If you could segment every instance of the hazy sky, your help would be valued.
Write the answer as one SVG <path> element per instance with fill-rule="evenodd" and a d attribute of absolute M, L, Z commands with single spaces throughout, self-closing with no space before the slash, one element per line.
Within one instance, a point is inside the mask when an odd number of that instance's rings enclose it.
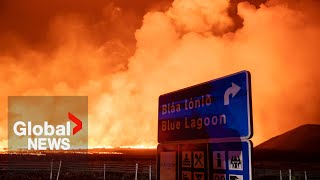
<path fill-rule="evenodd" d="M 7 126 L 7 96 L 46 95 L 82 95 L 89 97 L 89 146 L 157 145 L 157 104 L 159 95 L 246 69 L 252 73 L 252 90 L 254 135 L 253 140 L 255 144 L 261 143 L 269 138 L 306 123 L 320 123 L 320 76 L 318 55 L 320 44 L 320 3 L 311 0 L 303 1 L 270 1 L 259 4 L 264 1 L 247 2 L 216 0 L 192 0 L 158 1 L 140 0 L 129 3 L 124 0 L 107 1 L 63 0 L 46 1 L 36 0 L 22 1 L 16 0 L 2 0 L 0 4 L 0 103 L 0 145 L 6 146 Z"/>

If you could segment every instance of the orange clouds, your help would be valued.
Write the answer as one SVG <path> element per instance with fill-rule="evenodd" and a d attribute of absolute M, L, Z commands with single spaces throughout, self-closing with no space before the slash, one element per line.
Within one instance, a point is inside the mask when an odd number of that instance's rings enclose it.
<path fill-rule="evenodd" d="M 149 12 L 144 15 L 141 27 L 133 25 L 140 19 L 129 16 L 123 8 L 116 6 L 106 6 L 103 18 L 91 23 L 81 16 L 73 15 L 60 15 L 50 19 L 48 35 L 50 48 L 45 50 L 39 48 L 33 49 L 17 44 L 18 51 L 0 54 L 1 69 L 0 74 L 2 102 L 6 102 L 8 95 L 82 95 L 89 96 L 89 146 L 110 145 L 114 146 L 147 144 L 145 145 L 155 145 L 157 140 L 157 104 L 159 95 L 245 69 L 252 73 L 254 143 L 257 144 L 273 136 L 305 123 L 319 123 L 320 116 L 318 112 L 320 99 L 317 94 L 320 88 L 320 80 L 318 56 L 318 50 L 320 39 L 320 29 L 317 10 L 310 0 L 306 4 L 269 2 L 257 8 L 246 2 L 238 5 L 238 14 L 243 20 L 243 26 L 234 32 L 232 30 L 236 25 L 233 18 L 228 15 L 229 2 L 223 1 L 199 1 L 177 0 L 166 10 Z M 1 112 L 1 125 L 6 123 L 6 103 L 0 103 Z M 5 142 L 6 126 L 1 126 L 0 138 Z M 116 28 L 117 20 L 110 18 L 127 19 Z M 130 32 L 137 42 L 130 40 Z M 113 29 L 108 33 L 108 28 Z M 102 37 L 105 32 L 107 37 Z"/>

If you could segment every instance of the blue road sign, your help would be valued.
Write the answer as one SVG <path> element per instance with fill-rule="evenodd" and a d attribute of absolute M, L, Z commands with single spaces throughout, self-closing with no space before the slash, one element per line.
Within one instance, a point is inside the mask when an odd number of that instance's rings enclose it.
<path fill-rule="evenodd" d="M 163 143 L 173 141 L 198 140 L 203 139 L 230 138 L 250 138 L 252 134 L 251 96 L 250 73 L 247 71 L 243 71 L 217 79 L 177 91 L 162 95 L 159 98 L 158 117 L 158 142 Z"/>
<path fill-rule="evenodd" d="M 252 180 L 252 165 L 251 161 L 252 145 L 251 141 L 247 140 L 237 140 L 239 141 L 202 143 L 178 144 L 159 144 L 157 152 L 157 179 L 185 180 L 208 180 L 206 179 L 215 180 Z"/>
<path fill-rule="evenodd" d="M 252 146 L 251 141 L 247 140 L 243 140 L 238 142 L 230 142 L 210 143 L 208 144 L 209 170 L 209 179 L 218 180 L 252 180 L 252 173 L 251 154 Z"/>

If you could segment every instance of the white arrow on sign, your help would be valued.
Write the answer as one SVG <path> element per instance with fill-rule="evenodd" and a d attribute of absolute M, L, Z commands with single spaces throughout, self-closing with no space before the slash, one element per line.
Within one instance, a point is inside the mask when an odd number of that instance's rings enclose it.
<path fill-rule="evenodd" d="M 224 94 L 224 105 L 229 105 L 229 98 L 230 94 L 232 94 L 232 98 L 238 93 L 241 88 L 237 85 L 233 83 L 232 82 L 232 86 L 227 89 Z"/>

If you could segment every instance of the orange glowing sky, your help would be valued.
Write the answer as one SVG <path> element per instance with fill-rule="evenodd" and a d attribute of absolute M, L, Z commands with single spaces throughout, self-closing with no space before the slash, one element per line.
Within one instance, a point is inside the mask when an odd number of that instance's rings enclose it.
<path fill-rule="evenodd" d="M 320 3 L 312 0 L 300 1 L 278 0 L 241 2 L 234 0 L 176 0 L 172 2 L 167 0 L 154 1 L 142 0 L 131 2 L 123 0 L 95 0 L 91 1 L 79 0 L 66 1 L 62 0 L 49 1 L 33 0 L 26 1 L 6 0 L 0 2 L 0 113 L 0 146 L 7 146 L 7 104 L 8 96 L 49 95 L 74 95 L 89 96 L 89 146 L 155 146 L 157 142 L 157 111 L 158 95 L 206 81 L 242 70 L 250 70 L 252 77 L 252 93 L 254 134 L 253 141 L 255 145 L 283 132 L 307 123 L 320 124 L 320 73 L 319 69 L 320 25 Z"/>

